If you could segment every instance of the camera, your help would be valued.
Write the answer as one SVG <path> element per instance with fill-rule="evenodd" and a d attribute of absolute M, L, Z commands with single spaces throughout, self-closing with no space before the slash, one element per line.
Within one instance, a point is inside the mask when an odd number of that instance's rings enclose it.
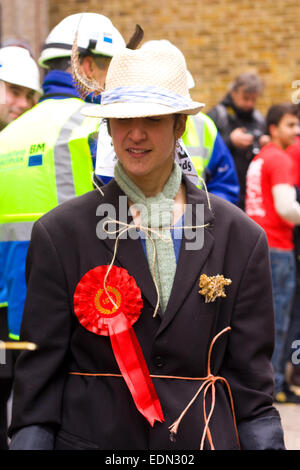
<path fill-rule="evenodd" d="M 249 150 L 247 157 L 251 159 L 259 153 L 261 148 L 259 141 L 261 136 L 263 135 L 263 132 L 262 131 L 258 129 L 253 129 L 255 130 L 247 130 L 247 133 L 250 134 L 254 137 L 253 142 Z"/>

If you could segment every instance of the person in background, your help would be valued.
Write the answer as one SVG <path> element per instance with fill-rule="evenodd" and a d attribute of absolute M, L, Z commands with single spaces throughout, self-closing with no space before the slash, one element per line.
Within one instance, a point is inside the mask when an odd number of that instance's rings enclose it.
<path fill-rule="evenodd" d="M 202 187 L 201 178 L 203 178 L 208 191 L 234 204 L 238 204 L 240 192 L 240 188 L 234 161 L 225 143 L 212 120 L 205 113 L 201 112 L 196 115 L 187 117 L 186 129 L 182 137 L 183 146 L 181 156 L 179 152 L 179 164 L 184 165 L 181 160 L 186 154 L 190 156 L 191 161 L 196 171 L 199 181 L 198 186 Z"/>
<path fill-rule="evenodd" d="M 93 189 L 91 174 L 93 170 L 93 147 L 98 128 L 98 123 L 81 115 L 81 108 L 85 104 L 74 84 L 71 67 L 71 55 L 75 34 L 79 26 L 78 44 L 79 56 L 78 66 L 88 81 L 97 80 L 99 86 L 103 86 L 107 69 L 112 56 L 120 48 L 125 47 L 125 42 L 110 20 L 102 15 L 90 13 L 72 15 L 61 21 L 49 34 L 42 49 L 39 64 L 47 70 L 42 86 L 43 94 L 36 106 L 16 121 L 10 124 L 0 135 L 0 240 L 6 252 L 5 272 L 6 282 L 10 285 L 8 317 L 10 335 L 11 339 L 18 339 L 26 290 L 25 281 L 25 261 L 33 223 L 43 214 L 62 202 Z M 100 36 L 93 34 L 94 29 L 101 32 Z M 93 97 L 88 96 L 86 101 L 91 104 Z M 22 186 L 22 193 L 18 190 Z"/>
<path fill-rule="evenodd" d="M 300 403 L 300 398 L 289 387 L 285 379 L 285 367 L 286 363 L 285 350 L 286 337 L 288 332 L 296 283 L 296 270 L 294 250 L 293 231 L 295 225 L 300 225 L 300 205 L 297 201 L 295 185 L 297 181 L 297 169 L 292 158 L 285 150 L 294 142 L 298 132 L 298 111 L 295 105 L 282 103 L 272 106 L 269 110 L 266 117 L 267 128 L 271 139 L 270 143 L 266 144 L 252 161 L 247 172 L 246 213 L 265 230 L 268 241 L 271 263 L 275 317 L 275 346 L 272 361 L 275 372 L 275 401 L 282 403 Z"/>
<path fill-rule="evenodd" d="M 296 287 L 292 310 L 290 324 L 287 336 L 285 349 L 286 351 L 286 361 L 289 368 L 287 371 L 287 378 L 293 390 L 299 394 L 300 386 L 300 371 L 299 356 L 294 347 L 298 348 L 300 343 L 300 227 L 295 225 L 294 232 L 295 255 L 296 263 Z M 296 188 L 297 194 L 297 201 L 300 202 L 300 140 L 299 132 L 294 143 L 286 149 L 287 152 L 292 158 L 296 167 L 295 175 L 297 176 Z"/>
<path fill-rule="evenodd" d="M 41 93 L 40 84 L 40 75 L 38 66 L 26 48 L 13 45 L 7 45 L 0 49 L 0 132 L 10 123 L 16 119 L 35 105 Z M 0 365 L 0 449 L 7 450 L 7 402 L 11 392 L 13 359 L 14 352 L 6 351 L 6 363 Z M 7 315 L 7 287 L 3 277 L 5 253 L 3 252 L 3 248 L 0 244 L 0 340 L 8 340 Z M 0 164 L 0 173 L 3 167 Z"/>
<path fill-rule="evenodd" d="M 269 137 L 266 133 L 265 120 L 262 114 L 255 108 L 258 97 L 262 94 L 264 86 L 259 76 L 253 73 L 243 73 L 235 78 L 231 84 L 228 92 L 221 102 L 215 106 L 207 113 L 214 122 L 230 151 L 234 160 L 238 176 L 240 187 L 240 194 L 239 207 L 244 210 L 245 204 L 245 185 L 247 169 L 252 159 L 259 151 L 262 145 L 269 141 Z"/>
<path fill-rule="evenodd" d="M 4 129 L 8 124 L 16 119 L 26 111 L 30 109 L 36 104 L 38 97 L 41 93 L 39 68 L 31 56 L 29 51 L 22 47 L 10 46 L 0 49 L 0 130 Z"/>
<path fill-rule="evenodd" d="M 94 13 L 85 13 L 68 16 L 52 29 L 45 41 L 38 62 L 47 72 L 42 84 L 43 94 L 35 106 L 6 127 L 0 134 L 0 249 L 3 256 L 3 281 L 6 287 L 9 338 L 18 342 L 26 293 L 25 272 L 25 263 L 33 223 L 46 212 L 67 200 L 93 189 L 91 175 L 93 171 L 94 149 L 99 124 L 94 120 L 81 115 L 81 108 L 92 102 L 93 96 L 87 96 L 86 102 L 82 99 L 72 77 L 71 56 L 76 32 L 78 31 L 77 45 L 78 51 L 76 64 L 77 72 L 84 76 L 87 89 L 90 84 L 99 92 L 104 85 L 107 68 L 114 53 L 125 46 L 125 40 L 107 17 Z M 9 85 L 7 96 L 11 89 L 15 90 L 20 84 L 26 84 L 26 96 L 32 98 L 33 94 L 28 87 L 39 89 L 36 66 L 33 82 L 29 82 L 30 72 L 33 68 L 33 62 L 26 50 L 19 47 L 18 52 L 21 58 L 27 58 L 31 68 L 24 61 L 20 61 L 10 76 L 15 76 L 15 83 Z M 10 106 L 10 118 L 16 117 L 18 113 L 25 109 L 26 97 L 22 95 L 22 107 Z M 4 81 L 8 79 L 3 58 L 0 76 Z M 5 60 L 12 56 L 13 47 L 7 48 Z"/>

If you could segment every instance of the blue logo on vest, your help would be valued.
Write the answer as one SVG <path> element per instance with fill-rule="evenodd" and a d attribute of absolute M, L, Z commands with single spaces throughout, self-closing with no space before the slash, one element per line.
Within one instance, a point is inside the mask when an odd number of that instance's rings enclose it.
<path fill-rule="evenodd" d="M 42 165 L 43 161 L 43 154 L 38 154 L 34 155 L 30 155 L 29 157 L 28 164 L 29 167 Z"/>

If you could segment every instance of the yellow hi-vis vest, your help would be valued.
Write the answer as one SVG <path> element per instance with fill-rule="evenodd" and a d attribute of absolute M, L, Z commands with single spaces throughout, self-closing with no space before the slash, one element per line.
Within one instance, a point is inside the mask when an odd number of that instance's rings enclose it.
<path fill-rule="evenodd" d="M 199 178 L 202 177 L 203 173 L 209 162 L 214 147 L 214 143 L 217 135 L 217 129 L 210 117 L 201 112 L 194 116 L 190 115 L 187 118 L 186 129 L 182 137 L 183 142 L 185 145 L 195 168 Z"/>
<path fill-rule="evenodd" d="M 44 214 L 61 203 L 93 189 L 91 178 L 93 165 L 89 142 L 91 135 L 97 133 L 98 127 L 98 119 L 84 117 L 81 113 L 81 108 L 88 105 L 78 98 L 70 98 L 61 100 L 48 99 L 40 103 L 7 126 L 0 134 L 0 241 L 29 240 L 33 223 Z"/>

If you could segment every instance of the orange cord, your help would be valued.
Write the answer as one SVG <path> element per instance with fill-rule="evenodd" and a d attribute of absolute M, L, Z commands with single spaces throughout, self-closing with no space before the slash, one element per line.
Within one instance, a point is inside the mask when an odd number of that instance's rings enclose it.
<path fill-rule="evenodd" d="M 226 387 L 229 395 L 234 427 L 239 448 L 241 449 L 237 426 L 232 393 L 228 382 L 224 377 L 211 375 L 211 368 L 210 366 L 212 349 L 217 339 L 223 334 L 231 329 L 231 327 L 226 327 L 214 337 L 210 345 L 208 354 L 207 377 L 188 377 L 164 375 L 156 375 L 150 374 L 151 378 L 184 380 L 204 381 L 194 396 L 178 418 L 169 428 L 172 436 L 176 434 L 181 421 L 185 414 L 196 399 L 202 390 L 204 390 L 203 395 L 203 402 L 204 428 L 200 446 L 200 450 L 203 450 L 205 438 L 207 435 L 211 450 L 215 450 L 209 426 L 210 421 L 214 411 L 215 403 L 215 383 L 218 381 L 222 382 Z M 88 376 L 92 376 L 96 377 L 100 376 L 109 377 L 115 377 L 122 378 L 122 374 L 102 373 L 91 373 L 69 372 L 70 375 Z M 212 400 L 210 410 L 207 417 L 205 400 L 207 392 L 211 387 Z"/>

